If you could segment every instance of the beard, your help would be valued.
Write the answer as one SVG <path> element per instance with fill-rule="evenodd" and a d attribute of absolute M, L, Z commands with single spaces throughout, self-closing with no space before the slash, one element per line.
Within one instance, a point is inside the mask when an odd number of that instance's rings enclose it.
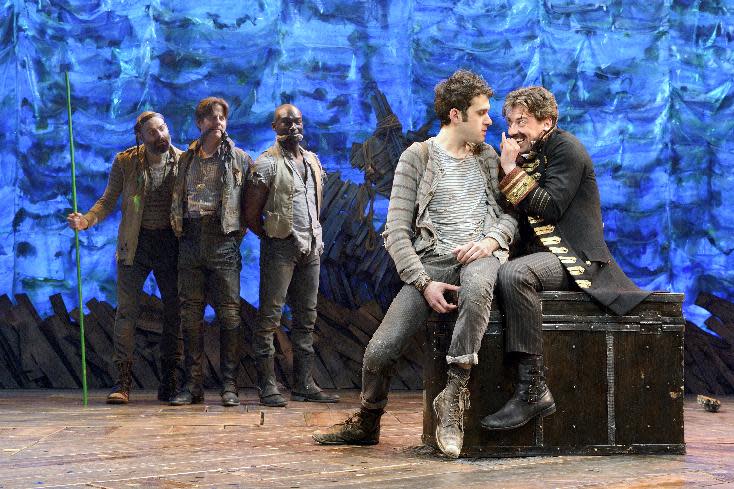
<path fill-rule="evenodd" d="M 168 151 L 170 147 L 170 141 L 167 139 L 160 139 L 156 141 L 151 145 L 152 151 L 158 154 L 162 154 Z"/>

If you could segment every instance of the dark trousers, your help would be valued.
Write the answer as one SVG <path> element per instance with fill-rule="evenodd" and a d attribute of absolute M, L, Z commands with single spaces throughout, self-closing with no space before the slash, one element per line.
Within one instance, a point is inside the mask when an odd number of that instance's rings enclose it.
<path fill-rule="evenodd" d="M 504 307 L 506 348 L 507 353 L 518 352 L 539 355 L 543 354 L 542 331 L 542 310 L 539 292 L 553 290 L 570 290 L 573 284 L 565 268 L 557 256 L 549 252 L 540 252 L 527 255 L 511 260 L 500 267 L 497 287 Z"/>
<path fill-rule="evenodd" d="M 310 254 L 305 255 L 300 252 L 293 238 L 278 239 L 263 237 L 260 244 L 260 270 L 259 309 L 257 327 L 253 335 L 253 347 L 256 358 L 263 359 L 273 355 L 275 351 L 273 343 L 274 331 L 279 327 L 284 304 L 287 302 L 292 311 L 291 336 L 294 353 L 313 354 L 313 333 L 317 316 L 317 297 L 319 285 L 320 257 L 314 249 Z"/>
<path fill-rule="evenodd" d="M 464 266 L 452 255 L 422 257 L 422 262 L 427 273 L 435 280 L 460 286 L 458 298 L 458 312 L 447 357 L 447 363 L 469 364 L 474 365 L 478 363 L 478 354 L 483 336 L 488 325 L 494 286 L 500 264 L 495 256 L 481 258 Z M 371 339 L 365 351 L 363 362 L 361 403 L 366 409 L 382 409 L 387 404 L 390 382 L 398 361 L 411 338 L 423 327 L 431 309 L 424 297 L 413 285 L 405 284 L 390 305 L 383 320 Z"/>
<path fill-rule="evenodd" d="M 151 230 L 141 229 L 133 264 L 125 265 L 119 261 L 117 265 L 117 308 L 114 329 L 114 359 L 116 363 L 132 361 L 134 348 L 136 322 L 140 313 L 140 294 L 148 275 L 152 271 L 161 294 L 163 305 L 164 320 L 160 343 L 160 358 L 162 362 L 169 361 L 176 362 L 180 361 L 179 341 L 180 335 L 179 306 L 177 292 L 178 241 L 172 230 Z"/>
<path fill-rule="evenodd" d="M 240 272 L 242 267 L 240 248 L 242 237 L 240 233 L 223 234 L 219 216 L 197 219 L 185 219 L 183 235 L 180 241 L 180 249 L 178 267 L 178 282 L 181 311 L 181 325 L 184 341 L 185 364 L 188 388 L 199 391 L 203 382 L 202 362 L 203 358 L 203 321 L 204 309 L 208 299 L 214 308 L 221 331 L 220 355 L 223 361 L 239 361 L 236 346 L 230 343 L 238 340 L 238 329 L 240 325 Z M 233 375 L 234 366 L 230 366 L 222 376 Z M 225 383 L 234 383 L 234 378 L 224 378 Z"/>

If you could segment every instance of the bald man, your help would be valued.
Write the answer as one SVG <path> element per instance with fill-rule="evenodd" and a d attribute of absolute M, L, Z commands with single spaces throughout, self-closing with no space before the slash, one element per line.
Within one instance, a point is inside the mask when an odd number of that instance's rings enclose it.
<path fill-rule="evenodd" d="M 293 379 L 291 397 L 292 401 L 331 403 L 338 401 L 338 397 L 323 393 L 313 380 L 312 371 L 314 361 L 313 332 L 317 314 L 316 309 L 320 267 L 320 256 L 323 250 L 322 231 L 319 219 L 324 175 L 318 156 L 299 145 L 303 139 L 303 118 L 299 109 L 287 103 L 275 108 L 272 127 L 276 135 L 276 142 L 258 157 L 248 180 L 248 189 L 246 193 L 245 216 L 247 225 L 260 239 L 260 284 L 258 321 L 253 337 L 260 403 L 266 406 L 283 407 L 288 403 L 278 389 L 275 377 L 273 336 L 280 323 L 283 306 L 287 300 L 292 311 L 291 340 L 293 347 Z"/>
<path fill-rule="evenodd" d="M 107 398 L 107 404 L 127 404 L 132 383 L 132 364 L 136 323 L 140 312 L 140 293 L 149 274 L 153 273 L 163 301 L 164 320 L 160 343 L 161 383 L 158 392 L 158 399 L 165 402 L 175 393 L 177 381 L 175 373 L 180 357 L 178 342 L 180 331 L 177 278 L 178 241 L 171 228 L 170 213 L 173 183 L 176 175 L 181 151 L 171 145 L 169 131 L 163 116 L 158 112 L 146 111 L 138 115 L 134 128 L 136 145 L 116 155 L 104 193 L 86 214 L 72 213 L 66 218 L 70 227 L 77 230 L 84 230 L 97 224 L 115 210 L 118 200 L 122 195 L 122 214 L 119 227 L 116 253 L 117 263 L 117 307 L 114 325 L 114 361 L 116 372 L 116 383 Z"/>

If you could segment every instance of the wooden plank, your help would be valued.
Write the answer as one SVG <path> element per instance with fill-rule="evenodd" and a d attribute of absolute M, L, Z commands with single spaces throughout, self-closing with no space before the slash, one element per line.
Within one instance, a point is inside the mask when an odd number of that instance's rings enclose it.
<path fill-rule="evenodd" d="M 315 350 L 314 367 L 313 365 L 312 374 L 314 380 L 319 387 L 326 389 L 334 389 L 336 386 L 329 374 L 327 369 L 322 360 L 319 354 L 319 347 L 315 344 L 314 346 Z"/>
<path fill-rule="evenodd" d="M 33 387 L 33 383 L 23 370 L 22 365 L 22 354 L 20 344 L 20 337 L 17 328 L 12 324 L 6 320 L 7 316 L 3 314 L 0 318 L 0 343 L 5 353 L 5 360 L 9 373 L 20 387 Z"/>
<path fill-rule="evenodd" d="M 33 307 L 28 307 L 27 295 L 23 300 L 22 294 L 18 294 L 21 298 L 19 303 L 13 311 L 17 320 L 16 326 L 19 333 L 19 339 L 22 350 L 22 362 L 24 370 L 31 373 L 31 379 L 35 382 L 37 387 L 68 388 L 74 388 L 78 385 L 74 379 L 39 328 L 39 323 L 35 321 L 40 318 Z"/>
<path fill-rule="evenodd" d="M 318 353 L 336 388 L 342 389 L 345 388 L 354 388 L 355 386 L 352 381 L 351 376 L 348 374 L 343 362 L 337 352 L 330 347 L 322 344 L 318 351 Z"/>
<path fill-rule="evenodd" d="M 93 299 L 86 303 L 90 309 L 90 313 L 85 316 L 85 340 L 87 347 L 95 351 L 105 364 L 98 367 L 104 368 L 106 372 L 110 372 L 114 357 L 114 350 L 111 338 L 112 331 L 108 332 L 104 329 L 110 327 L 109 321 L 104 313 L 96 314 L 92 311 L 97 309 L 96 305 L 97 301 Z M 79 312 L 76 307 L 71 313 L 71 318 L 78 322 Z M 103 319 L 100 323 L 100 315 Z"/>
<path fill-rule="evenodd" d="M 281 356 L 281 369 L 282 367 L 286 378 L 288 374 L 292 374 L 293 370 L 293 348 L 290 339 L 284 330 L 282 325 L 275 329 L 274 340 L 274 345 L 278 354 Z"/>
<path fill-rule="evenodd" d="M 114 341 L 115 309 L 110 304 L 104 301 L 99 301 L 95 299 L 90 299 L 86 304 L 86 305 L 90 312 L 96 316 L 97 324 L 101 327 L 100 332 L 106 336 L 111 345 Z"/>
<path fill-rule="evenodd" d="M 734 304 L 711 294 L 704 292 L 700 292 L 697 297 L 695 304 L 702 307 L 721 319 L 725 323 L 734 324 Z"/>
<path fill-rule="evenodd" d="M 14 327 L 4 320 L 4 316 L 0 316 L 0 384 L 4 388 L 15 388 L 24 387 L 28 380 L 19 368 L 20 363 L 19 356 L 19 340 L 17 332 Z"/>
<path fill-rule="evenodd" d="M 364 346 L 359 344 L 347 336 L 348 332 L 345 328 L 341 330 L 331 326 L 326 321 L 317 318 L 316 327 L 322 335 L 331 339 L 329 347 L 335 350 L 359 364 L 361 364 L 364 356 Z"/>
<path fill-rule="evenodd" d="M 81 360 L 79 352 L 78 337 L 71 328 L 60 319 L 56 314 L 45 319 L 39 327 L 44 334 L 57 355 L 73 378 L 77 388 L 81 387 L 82 383 Z"/>
<path fill-rule="evenodd" d="M 153 389 L 158 387 L 160 378 L 156 375 L 158 371 L 156 357 L 157 359 L 157 349 L 151 347 L 147 340 L 146 335 L 136 334 L 132 369 L 134 378 L 139 387 L 143 389 Z"/>
<path fill-rule="evenodd" d="M 219 370 L 220 362 L 220 328 L 216 320 L 213 324 L 204 323 L 203 330 L 204 352 L 203 368 L 204 376 L 204 383 L 207 388 L 220 388 L 222 381 Z"/>
<path fill-rule="evenodd" d="M 7 294 L 2 294 L 0 297 L 0 317 L 4 318 L 8 316 L 14 306 Z"/>
<path fill-rule="evenodd" d="M 50 302 L 55 315 L 67 326 L 71 325 L 71 320 L 68 311 L 61 295 L 57 293 L 50 296 L 49 299 Z"/>
<path fill-rule="evenodd" d="M 333 322 L 338 322 L 343 321 L 350 316 L 350 309 L 346 308 L 322 295 L 323 294 L 319 294 L 318 299 L 317 308 L 318 314 Z"/>
<path fill-rule="evenodd" d="M 31 302 L 27 294 L 24 293 L 14 294 L 17 306 L 18 307 L 24 308 L 26 312 L 32 320 L 34 324 L 39 325 L 42 321 L 42 319 Z"/>
<path fill-rule="evenodd" d="M 85 317 L 85 334 L 86 356 L 90 374 L 95 380 L 93 384 L 99 387 L 111 387 L 113 383 L 114 372 L 113 367 L 113 360 L 114 356 L 112 343 L 94 314 L 87 314 Z M 79 318 L 79 312 L 76 307 L 70 313 L 71 318 L 76 322 Z M 78 325 L 74 324 L 74 328 L 78 333 Z"/>

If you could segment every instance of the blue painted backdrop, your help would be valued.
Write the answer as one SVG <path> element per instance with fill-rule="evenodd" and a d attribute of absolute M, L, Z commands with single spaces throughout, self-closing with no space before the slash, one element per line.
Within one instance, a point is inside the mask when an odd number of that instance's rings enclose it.
<path fill-rule="evenodd" d="M 196 102 L 210 93 L 225 97 L 231 104 L 230 132 L 238 144 L 255 156 L 272 142 L 269 124 L 273 107 L 286 100 L 300 105 L 306 117 L 308 146 L 319 153 L 328 171 L 341 170 L 345 178 L 361 182 L 362 175 L 349 167 L 349 147 L 369 136 L 376 122 L 366 97 L 373 85 L 383 90 L 406 130 L 417 128 L 432 118 L 432 86 L 460 66 L 481 72 L 497 91 L 491 113 L 495 123 L 487 139 L 496 145 L 506 125 L 499 115 L 504 94 L 521 85 L 542 84 L 555 93 L 561 110 L 561 126 L 577 134 L 594 157 L 602 196 L 606 238 L 622 267 L 643 288 L 686 292 L 688 317 L 700 325 L 707 314 L 692 304 L 698 291 L 708 291 L 733 300 L 734 261 L 732 223 L 734 180 L 732 176 L 734 109 L 733 67 L 734 1 L 652 0 L 571 1 L 535 0 L 437 1 L 341 0 L 204 2 L 200 1 L 110 0 L 91 2 L 0 0 L 0 293 L 27 292 L 40 310 L 47 306 L 47 295 L 61 290 L 69 306 L 76 302 L 72 235 L 63 220 L 71 205 L 63 67 L 71 69 L 80 207 L 86 211 L 103 190 L 114 153 L 133 144 L 131 126 L 138 112 L 153 107 L 168 116 L 174 142 L 182 147 L 198 134 L 191 116 Z M 114 301 L 114 245 L 118 214 L 81 236 L 85 296 Z M 257 295 L 257 240 L 250 235 L 244 242 L 243 296 L 255 304 Z"/>

